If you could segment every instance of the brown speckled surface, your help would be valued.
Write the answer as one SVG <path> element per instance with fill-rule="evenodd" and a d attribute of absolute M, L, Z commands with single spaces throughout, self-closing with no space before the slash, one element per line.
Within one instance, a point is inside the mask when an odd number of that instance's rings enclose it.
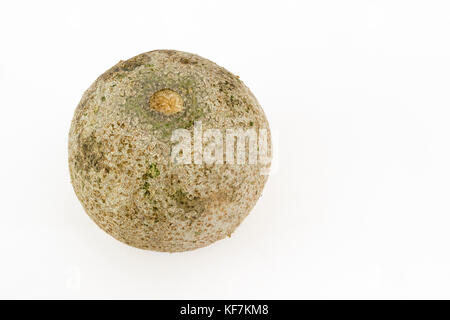
<path fill-rule="evenodd" d="M 118 240 L 138 248 L 169 252 L 190 250 L 205 246 L 230 235 L 249 213 L 260 196 L 268 176 L 261 174 L 262 164 L 233 165 L 229 164 L 176 165 L 170 161 L 172 129 L 183 128 L 193 131 L 194 121 L 202 121 L 203 129 L 216 128 L 223 130 L 230 128 L 269 128 L 266 117 L 254 96 L 238 77 L 212 62 L 193 54 L 169 50 L 158 50 L 139 55 L 126 61 L 122 61 L 99 77 L 84 94 L 75 112 L 69 134 L 69 165 L 73 187 L 85 210 L 97 225 Z M 163 89 L 171 89 L 182 97 L 184 104 L 183 111 L 170 115 L 165 115 L 149 108 L 149 100 L 154 93 Z"/>

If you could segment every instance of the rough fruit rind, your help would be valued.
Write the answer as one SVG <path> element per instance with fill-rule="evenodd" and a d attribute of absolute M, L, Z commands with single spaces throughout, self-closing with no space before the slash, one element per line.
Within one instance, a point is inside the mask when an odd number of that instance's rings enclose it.
<path fill-rule="evenodd" d="M 174 129 L 183 128 L 193 132 L 195 121 L 201 121 L 203 128 L 216 128 L 223 130 L 230 128 L 270 128 L 265 115 L 254 96 L 238 77 L 208 60 L 193 54 L 170 50 L 158 50 L 141 54 L 126 61 L 122 61 L 101 75 L 84 94 L 74 114 L 69 135 L 69 165 L 72 184 L 76 194 L 87 213 L 97 225 L 118 240 L 135 247 L 151 250 L 172 252 L 190 250 L 206 246 L 231 234 L 248 214 L 260 196 L 268 177 L 260 172 L 267 164 L 198 164 L 178 165 L 170 162 L 171 143 L 170 138 Z M 183 100 L 183 110 L 170 114 L 165 114 L 149 108 L 149 101 L 154 93 L 168 88 L 179 94 Z"/>

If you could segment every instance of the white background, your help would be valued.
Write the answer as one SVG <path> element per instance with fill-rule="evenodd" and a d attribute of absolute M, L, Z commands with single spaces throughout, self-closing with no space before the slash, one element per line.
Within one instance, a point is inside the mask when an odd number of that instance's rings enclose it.
<path fill-rule="evenodd" d="M 0 8 L 0 88 L 1 120 L 0 197 L 0 298 L 147 298 L 151 299 L 280 298 L 450 298 L 450 13 L 449 1 L 169 1 L 71 1 L 1 1 Z M 99 229 L 84 212 L 70 185 L 67 161 L 68 132 L 72 115 L 83 93 L 98 75 L 119 61 L 146 51 L 165 48 L 192 52 L 212 60 L 236 74 L 252 89 L 266 113 L 276 138 L 277 162 L 259 203 L 231 238 L 192 252 L 172 254 L 138 250 L 118 242 Z"/>

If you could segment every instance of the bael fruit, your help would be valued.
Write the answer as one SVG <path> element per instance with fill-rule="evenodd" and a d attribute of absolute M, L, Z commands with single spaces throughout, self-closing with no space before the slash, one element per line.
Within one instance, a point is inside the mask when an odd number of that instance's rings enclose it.
<path fill-rule="evenodd" d="M 262 130 L 269 131 L 267 147 L 270 155 L 270 135 L 268 122 L 255 97 L 239 78 L 213 62 L 193 54 L 170 50 L 155 50 L 120 62 L 100 76 L 84 94 L 74 114 L 69 135 L 69 165 L 72 184 L 76 194 L 87 213 L 97 225 L 115 238 L 132 246 L 144 249 L 170 252 L 191 250 L 208 245 L 231 234 L 249 213 L 260 196 L 267 179 L 263 171 L 270 166 L 270 161 L 258 161 L 250 164 L 250 153 L 245 163 L 227 162 L 226 146 L 215 162 L 197 161 L 211 141 L 204 136 L 200 143 L 202 149 L 197 152 L 195 148 L 183 155 L 183 150 L 174 155 L 173 149 L 176 144 L 172 134 L 179 129 L 194 136 L 198 130 L 216 129 L 221 133 L 225 142 L 227 129 L 233 128 Z M 193 159 L 192 164 L 175 160 L 177 156 Z M 244 144 L 245 151 L 250 151 L 250 140 Z M 212 148 L 215 155 L 219 154 L 215 147 L 217 143 Z"/>

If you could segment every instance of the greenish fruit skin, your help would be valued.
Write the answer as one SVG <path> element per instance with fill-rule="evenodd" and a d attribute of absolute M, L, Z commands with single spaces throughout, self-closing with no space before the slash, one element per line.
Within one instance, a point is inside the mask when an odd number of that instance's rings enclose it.
<path fill-rule="evenodd" d="M 260 196 L 268 176 L 262 173 L 270 164 L 176 164 L 169 160 L 172 146 L 171 137 L 173 130 L 181 128 L 188 130 L 193 134 L 195 121 L 201 121 L 203 129 L 216 128 L 224 131 L 229 128 L 247 128 L 267 129 L 271 149 L 269 125 L 262 109 L 253 95 L 238 77 L 212 62 L 193 54 L 170 50 L 156 50 L 139 55 L 126 61 L 121 61 L 98 78 L 84 94 L 74 114 L 69 135 L 69 165 L 72 185 L 77 196 L 87 213 L 98 226 L 115 238 L 129 245 L 143 249 L 170 252 L 191 250 L 206 246 L 231 234 L 249 213 Z M 173 90 L 180 95 L 184 104 L 182 112 L 166 115 L 151 109 L 149 105 L 150 98 L 157 92 L 164 89 Z"/>

